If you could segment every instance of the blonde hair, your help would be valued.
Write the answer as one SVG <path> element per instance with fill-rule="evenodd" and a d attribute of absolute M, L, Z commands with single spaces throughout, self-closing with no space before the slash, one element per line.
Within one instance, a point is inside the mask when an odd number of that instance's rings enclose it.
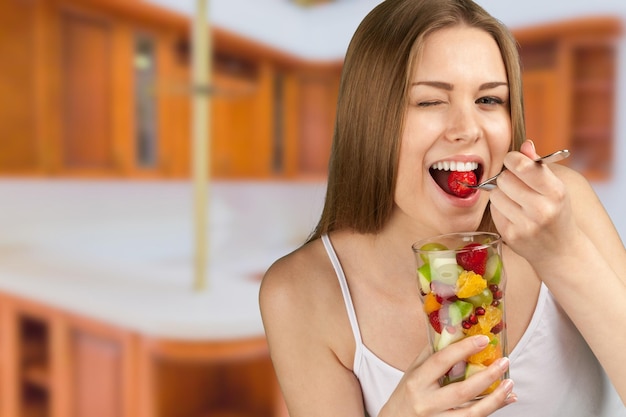
<path fill-rule="evenodd" d="M 358 27 L 350 43 L 343 67 L 331 153 L 325 204 L 320 220 L 309 241 L 334 230 L 348 229 L 361 233 L 375 233 L 381 230 L 391 215 L 394 204 L 394 192 L 397 174 L 401 135 L 408 97 L 409 75 L 413 65 L 423 46 L 426 36 L 439 29 L 461 24 L 485 30 L 496 40 L 507 71 L 512 132 L 511 149 L 519 149 L 525 136 L 521 73 L 517 45 L 510 31 L 500 22 L 471 0 L 386 0 L 370 12 Z M 480 230 L 494 230 L 488 207 L 486 208 Z"/>

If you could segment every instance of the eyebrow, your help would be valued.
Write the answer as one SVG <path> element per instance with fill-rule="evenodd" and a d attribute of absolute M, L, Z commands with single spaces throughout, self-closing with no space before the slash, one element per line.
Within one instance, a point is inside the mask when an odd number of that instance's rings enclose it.
<path fill-rule="evenodd" d="M 433 87 L 449 91 L 453 91 L 453 85 L 449 83 L 437 81 L 419 81 L 421 82 L 416 82 L 411 85 L 413 86 L 424 85 Z M 508 83 L 504 82 L 489 82 L 480 85 L 479 90 L 483 90 L 492 89 L 501 86 L 507 86 L 508 88 Z"/>

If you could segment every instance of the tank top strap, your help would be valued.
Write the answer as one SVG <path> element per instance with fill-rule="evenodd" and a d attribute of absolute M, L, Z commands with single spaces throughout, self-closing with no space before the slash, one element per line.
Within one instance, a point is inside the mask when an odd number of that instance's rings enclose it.
<path fill-rule="evenodd" d="M 329 238 L 325 233 L 321 238 L 329 258 L 332 264 L 337 276 L 341 289 L 349 320 L 351 325 L 357 348 L 357 352 L 360 351 L 362 344 L 362 340 L 354 307 L 345 275 L 335 251 Z"/>

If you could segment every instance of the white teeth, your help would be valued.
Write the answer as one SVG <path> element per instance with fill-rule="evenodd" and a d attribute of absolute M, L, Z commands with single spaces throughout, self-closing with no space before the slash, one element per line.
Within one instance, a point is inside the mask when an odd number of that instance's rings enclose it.
<path fill-rule="evenodd" d="M 431 169 L 443 170 L 448 171 L 459 171 L 464 172 L 476 170 L 478 167 L 478 162 L 471 162 L 449 161 L 442 161 L 436 163 L 432 165 Z"/>

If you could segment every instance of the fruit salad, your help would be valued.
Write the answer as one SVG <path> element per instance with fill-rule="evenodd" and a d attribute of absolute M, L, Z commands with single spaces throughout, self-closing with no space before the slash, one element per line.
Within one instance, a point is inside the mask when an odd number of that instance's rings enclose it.
<path fill-rule="evenodd" d="M 504 276 L 501 256 L 491 234 L 476 234 L 476 241 L 449 248 L 439 241 L 434 240 L 414 248 L 418 264 L 417 273 L 424 311 L 428 319 L 429 338 L 434 351 L 440 350 L 451 344 L 469 336 L 484 335 L 488 336 L 490 341 L 486 348 L 452 367 L 441 380 L 442 385 L 464 380 L 474 374 L 483 370 L 506 353 L 506 335 L 503 331 L 506 327 L 503 298 Z M 501 381 L 497 381 L 480 395 L 491 393 Z"/>

